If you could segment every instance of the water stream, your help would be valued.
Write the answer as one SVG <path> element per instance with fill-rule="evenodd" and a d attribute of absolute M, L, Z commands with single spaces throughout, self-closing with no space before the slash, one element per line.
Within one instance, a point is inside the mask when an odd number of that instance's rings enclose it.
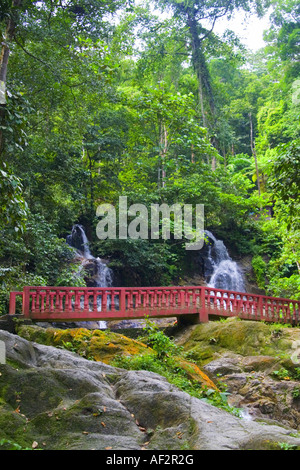
<path fill-rule="evenodd" d="M 68 244 L 77 250 L 79 256 L 83 258 L 82 265 L 86 265 L 90 264 L 93 268 L 93 272 L 91 278 L 91 282 L 94 287 L 111 287 L 113 282 L 113 275 L 112 270 L 108 267 L 106 263 L 98 257 L 96 258 L 91 254 L 89 246 L 89 242 L 83 227 L 80 225 L 74 225 L 72 229 L 72 233 L 67 238 Z"/>
<path fill-rule="evenodd" d="M 76 249 L 78 257 L 81 257 L 81 262 L 80 269 L 85 268 L 89 271 L 89 287 L 112 287 L 113 283 L 113 273 L 106 263 L 98 257 L 96 259 L 91 253 L 88 240 L 84 228 L 80 225 L 77 224 L 73 226 L 71 234 L 67 238 L 67 243 L 71 246 Z M 100 321 L 98 326 L 101 328 L 106 328 L 106 322 Z M 98 309 L 101 310 L 101 301 L 99 301 Z"/>
<path fill-rule="evenodd" d="M 209 242 L 207 255 L 205 261 L 205 273 L 208 284 L 209 287 L 240 292 L 246 292 L 244 277 L 236 262 L 232 260 L 225 245 L 222 240 L 217 240 L 211 232 L 205 231 Z M 251 421 L 253 418 L 247 409 L 240 408 L 240 418 L 246 421 Z"/>
<path fill-rule="evenodd" d="M 245 292 L 245 284 L 244 277 L 236 262 L 232 260 L 225 245 L 222 240 L 217 240 L 211 232 L 205 231 L 209 241 L 207 257 L 205 261 L 205 274 L 209 287 L 240 292 Z"/>

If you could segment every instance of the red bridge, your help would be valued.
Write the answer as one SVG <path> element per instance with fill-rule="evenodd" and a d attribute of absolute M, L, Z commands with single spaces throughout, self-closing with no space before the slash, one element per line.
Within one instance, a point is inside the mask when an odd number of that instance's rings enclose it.
<path fill-rule="evenodd" d="M 289 323 L 294 325 L 299 324 L 300 301 L 278 298 L 246 293 L 229 291 L 206 287 L 183 286 L 179 287 L 114 288 L 84 288 L 62 287 L 24 287 L 23 292 L 11 292 L 9 313 L 13 316 L 16 312 L 16 300 L 19 295 L 22 300 L 22 313 L 24 317 L 37 321 L 49 322 L 84 321 L 102 321 L 128 319 L 143 319 L 146 315 L 150 318 L 177 317 L 182 321 L 198 323 L 207 322 L 211 318 L 237 316 L 242 319 Z"/>

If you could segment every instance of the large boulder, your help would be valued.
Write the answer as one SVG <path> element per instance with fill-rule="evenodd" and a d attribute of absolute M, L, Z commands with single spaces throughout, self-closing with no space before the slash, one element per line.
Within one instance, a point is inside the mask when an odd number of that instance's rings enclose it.
<path fill-rule="evenodd" d="M 265 356 L 288 355 L 292 354 L 293 344 L 300 340 L 300 328 L 288 328 L 270 325 L 263 322 L 241 320 L 235 316 L 222 321 L 211 321 L 207 323 L 190 327 L 184 330 L 177 338 L 178 343 L 181 344 L 193 359 L 200 363 L 209 362 L 217 355 L 229 351 L 246 356 Z"/>
<path fill-rule="evenodd" d="M 0 364 L 0 440 L 5 443 L 12 442 L 26 448 L 57 450 L 105 449 L 122 450 L 159 449 L 157 450 L 177 449 L 260 449 L 279 448 L 283 444 L 295 448 L 300 448 L 300 438 L 293 437 L 295 430 L 272 425 L 268 426 L 240 419 L 228 413 L 180 391 L 157 374 L 145 371 L 125 371 L 100 362 L 90 361 L 72 352 L 36 343 L 5 331 L 0 330 L 0 341 L 4 341 L 6 352 L 6 364 Z"/>

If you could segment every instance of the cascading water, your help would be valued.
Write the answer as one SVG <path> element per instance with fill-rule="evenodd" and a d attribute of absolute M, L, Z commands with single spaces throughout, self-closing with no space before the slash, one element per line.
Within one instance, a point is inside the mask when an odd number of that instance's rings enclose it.
<path fill-rule="evenodd" d="M 89 246 L 89 242 L 85 233 L 84 228 L 80 225 L 75 225 L 73 226 L 71 234 L 67 236 L 67 243 L 78 251 L 79 251 L 82 256 L 87 259 L 91 259 L 93 258 L 90 252 Z"/>
<path fill-rule="evenodd" d="M 245 292 L 245 287 L 244 278 L 236 262 L 232 260 L 228 253 L 227 249 L 222 240 L 217 240 L 211 232 L 205 231 L 206 234 L 209 240 L 208 252 L 205 264 L 205 275 L 207 279 L 209 287 L 240 292 Z"/>
<path fill-rule="evenodd" d="M 67 238 L 67 243 L 71 246 L 77 250 L 79 256 L 83 258 L 83 266 L 87 266 L 89 265 L 93 266 L 91 274 L 90 283 L 95 287 L 111 287 L 113 282 L 112 271 L 103 260 L 98 257 L 96 258 L 91 254 L 89 246 L 89 242 L 83 227 L 80 225 L 74 225 L 72 229 L 72 233 Z"/>
<path fill-rule="evenodd" d="M 237 263 L 232 260 L 222 240 L 217 240 L 211 232 L 205 231 L 207 237 L 209 241 L 208 248 L 208 252 L 205 261 L 205 273 L 207 280 L 207 286 L 218 289 L 235 291 L 241 293 L 246 292 L 244 277 L 237 264 Z M 240 418 L 249 421 L 253 418 L 247 409 L 240 409 Z"/>
<path fill-rule="evenodd" d="M 71 233 L 67 238 L 67 243 L 71 246 L 76 249 L 79 257 L 82 258 L 80 269 L 85 268 L 89 274 L 89 287 L 111 287 L 113 283 L 113 273 L 106 263 L 98 257 L 96 258 L 91 254 L 87 237 L 83 227 L 80 225 L 74 225 Z M 100 321 L 98 326 L 101 328 L 106 328 L 106 322 Z M 99 302 L 98 309 L 101 310 L 101 302 Z"/>

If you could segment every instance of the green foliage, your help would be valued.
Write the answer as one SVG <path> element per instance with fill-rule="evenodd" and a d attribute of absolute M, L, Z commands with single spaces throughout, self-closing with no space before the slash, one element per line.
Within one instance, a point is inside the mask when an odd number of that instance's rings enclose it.
<path fill-rule="evenodd" d="M 265 288 L 265 282 L 266 268 L 266 264 L 262 257 L 258 255 L 257 255 L 252 258 L 252 266 L 255 274 L 256 280 L 257 283 L 260 288 Z"/>
<path fill-rule="evenodd" d="M 292 370 L 288 370 L 283 367 L 282 367 L 278 370 L 276 370 L 272 372 L 272 375 L 280 380 L 300 380 L 300 368 L 296 368 Z"/>
<path fill-rule="evenodd" d="M 55 282 L 55 285 L 59 286 L 80 287 L 86 287 L 85 274 L 84 270 L 79 271 L 79 267 L 77 272 L 73 269 L 72 271 L 72 266 L 68 266 L 62 270 L 57 278 Z M 74 266 L 76 269 L 76 265 Z"/>
<path fill-rule="evenodd" d="M 0 266 L 0 315 L 4 315 L 8 314 L 9 308 L 9 295 L 11 291 L 22 291 L 24 286 L 47 285 L 47 280 L 43 277 L 34 273 L 26 271 L 26 267 L 22 264 L 20 265 L 5 267 Z M 22 311 L 21 299 L 17 297 L 16 310 L 17 308 L 17 313 L 21 313 Z"/>
<path fill-rule="evenodd" d="M 100 257 L 104 258 L 108 256 L 111 258 L 110 267 L 116 272 L 122 281 L 122 285 L 126 285 L 130 286 L 131 284 L 143 286 L 160 285 L 170 285 L 173 279 L 179 276 L 181 272 L 180 260 L 182 256 L 183 249 L 179 248 L 176 251 L 169 243 L 162 240 L 155 241 L 138 239 L 134 240 L 129 238 L 126 240 L 105 240 L 95 243 L 95 249 Z"/>
<path fill-rule="evenodd" d="M 163 361 L 166 357 L 181 353 L 181 350 L 162 330 L 158 327 L 156 323 L 146 318 L 146 325 L 143 329 L 145 333 L 145 338 L 142 338 L 143 341 L 155 351 L 158 359 Z"/>
<path fill-rule="evenodd" d="M 299 25 L 295 19 L 299 7 L 294 0 L 274 2 L 270 30 L 265 34 L 266 48 L 251 55 L 232 32 L 227 31 L 222 37 L 210 31 L 203 17 L 212 22 L 220 15 L 232 14 L 237 7 L 249 10 L 249 1 L 219 2 L 216 6 L 209 2 L 164 0 L 155 2 L 158 8 L 169 7 L 172 15 L 166 18 L 149 9 L 147 2 L 134 7 L 133 2 L 104 0 L 78 3 L 72 0 L 67 5 L 47 0 L 41 2 L 24 2 L 12 11 L 17 28 L 11 43 L 7 80 L 7 105 L 1 109 L 1 159 L 7 163 L 0 166 L 0 268 L 11 270 L 1 296 L 7 299 L 7 292 L 14 285 L 21 285 L 22 276 L 36 276 L 47 284 L 84 285 L 84 273 L 78 276 L 65 240 L 73 224 L 84 220 L 92 236 L 93 253 L 110 260 L 123 285 L 162 285 L 176 283 L 183 277 L 188 264 L 183 241 L 174 240 L 174 224 L 171 224 L 171 240 L 96 240 L 96 205 L 106 202 L 116 205 L 119 195 L 127 195 L 131 203 L 144 203 L 149 210 L 151 203 L 205 204 L 205 227 L 216 233 L 238 255 L 251 254 L 258 284 L 270 294 L 299 298 L 299 107 L 294 87 L 298 83 L 299 66 L 296 60 Z M 0 15 L 1 34 L 5 37 L 12 6 L 11 2 L 4 1 Z M 274 212 L 272 219 L 268 220 L 261 209 L 271 204 Z M 262 14 L 264 2 L 254 2 L 257 13 Z M 250 114 L 253 127 L 253 143 L 250 139 Z M 258 181 L 254 159 L 256 154 L 258 165 Z M 118 21 L 111 20 L 117 11 Z M 262 195 L 258 197 L 258 182 Z"/>
<path fill-rule="evenodd" d="M 0 449 L 3 450 L 18 450 L 16 451 L 32 450 L 32 448 L 23 447 L 17 443 L 7 439 L 1 439 L 0 442 Z"/>
<path fill-rule="evenodd" d="M 270 280 L 268 288 L 268 292 L 274 296 L 288 298 L 296 300 L 300 300 L 300 283 L 299 274 L 293 274 L 289 277 L 283 277 L 280 273 L 276 273 L 270 270 Z"/>
<path fill-rule="evenodd" d="M 297 447 L 294 445 L 283 442 L 280 442 L 278 443 L 280 450 L 297 450 Z"/>
<path fill-rule="evenodd" d="M 283 368 L 280 369 L 272 372 L 272 374 L 273 376 L 281 380 L 289 380 L 290 378 L 290 373 L 287 369 Z"/>
<path fill-rule="evenodd" d="M 58 238 L 54 231 L 54 227 L 47 223 L 43 217 L 38 215 L 31 215 L 27 223 L 27 229 L 24 235 L 24 241 L 27 249 L 27 253 L 25 253 L 24 260 L 27 266 L 33 270 L 36 274 L 44 277 L 47 281 L 49 285 L 55 285 L 56 279 L 62 264 L 73 258 L 73 252 L 63 239 Z"/>
<path fill-rule="evenodd" d="M 287 144 L 279 147 L 277 157 L 273 163 L 272 179 L 269 183 L 275 195 L 286 204 L 288 220 L 288 230 L 295 223 L 295 219 L 299 224 L 299 210 L 300 188 L 300 178 L 299 174 L 300 160 L 300 141 L 299 139 Z"/>
<path fill-rule="evenodd" d="M 25 221 L 27 213 L 27 205 L 23 198 L 23 189 L 21 180 L 10 172 L 4 163 L 0 169 L 0 230 L 5 226 L 7 226 L 14 229 L 15 233 L 22 232 L 24 231 Z"/>
<path fill-rule="evenodd" d="M 300 389 L 299 387 L 295 387 L 292 391 L 292 395 L 294 399 L 296 399 L 300 398 Z"/>
<path fill-rule="evenodd" d="M 54 227 L 47 223 L 42 216 L 28 213 L 28 218 L 26 224 L 26 229 L 22 235 L 18 238 L 14 235 L 14 231 L 7 229 L 1 230 L 0 253 L 0 314 L 8 314 L 9 294 L 10 291 L 22 291 L 24 286 L 30 286 L 38 285 L 42 286 L 49 285 L 85 286 L 84 275 L 84 271 L 78 273 L 78 267 L 73 264 L 74 251 L 67 245 L 65 240 L 57 237 L 54 231 Z M 20 312 L 19 299 L 17 307 L 19 314 Z"/>

